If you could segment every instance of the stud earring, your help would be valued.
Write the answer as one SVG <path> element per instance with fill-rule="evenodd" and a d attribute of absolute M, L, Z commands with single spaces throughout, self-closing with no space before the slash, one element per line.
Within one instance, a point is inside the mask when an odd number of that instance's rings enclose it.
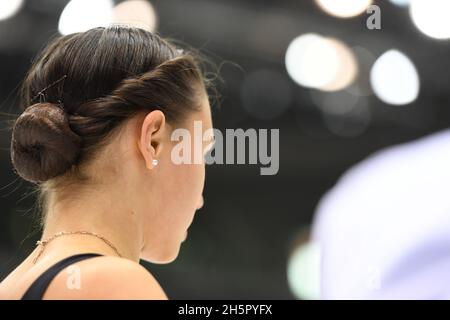
<path fill-rule="evenodd" d="M 157 159 L 153 159 L 152 161 L 152 165 L 155 166 L 159 165 L 158 164 L 158 160 Z"/>

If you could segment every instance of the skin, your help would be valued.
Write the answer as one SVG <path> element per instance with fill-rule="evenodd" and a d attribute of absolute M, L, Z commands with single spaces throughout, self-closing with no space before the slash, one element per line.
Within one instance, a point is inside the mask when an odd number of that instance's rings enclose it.
<path fill-rule="evenodd" d="M 75 263 L 80 271 L 81 289 L 68 289 L 67 283 L 70 270 L 63 270 L 54 279 L 44 295 L 44 299 L 167 299 L 166 295 L 154 277 L 138 263 L 140 259 L 155 263 L 169 263 L 177 257 L 181 244 L 186 238 L 188 229 L 193 221 L 195 213 L 204 204 L 202 195 L 205 177 L 205 163 L 175 165 L 171 160 L 171 150 L 177 142 L 170 139 L 173 129 L 181 127 L 189 130 L 193 139 L 194 121 L 202 121 L 203 132 L 212 127 L 210 106 L 205 92 L 201 97 L 202 105 L 201 110 L 192 112 L 176 126 L 167 122 L 163 113 L 157 110 L 134 117 L 126 122 L 106 147 L 91 161 L 82 168 L 90 178 L 89 183 L 69 187 L 51 192 L 42 239 L 47 238 L 61 231 L 87 230 L 101 235 L 110 241 L 123 257 L 118 257 L 113 249 L 96 237 L 81 235 L 62 236 L 48 243 L 37 262 L 32 262 L 38 254 L 38 247 L 0 284 L 0 299 L 19 299 L 38 276 L 52 265 L 68 256 L 80 253 L 98 253 L 104 255 Z M 202 143 L 204 154 L 211 147 L 211 143 L 206 141 Z M 159 161 L 157 166 L 152 165 L 153 158 Z"/>

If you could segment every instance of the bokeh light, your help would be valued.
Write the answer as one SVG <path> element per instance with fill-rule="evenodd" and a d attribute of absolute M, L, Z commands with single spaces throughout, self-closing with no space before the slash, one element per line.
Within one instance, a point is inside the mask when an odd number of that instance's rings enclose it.
<path fill-rule="evenodd" d="M 115 6 L 113 10 L 113 23 L 118 24 L 122 24 L 140 28 L 150 31 L 155 31 L 157 24 L 157 15 L 154 8 L 149 1 L 139 0 L 130 0 L 121 3 Z"/>
<path fill-rule="evenodd" d="M 352 84 L 345 89 L 345 90 L 354 95 L 359 96 L 368 96 L 373 94 L 371 86 L 369 77 L 370 71 L 372 67 L 376 60 L 376 58 L 367 48 L 360 46 L 352 47 L 352 51 L 355 56 L 358 63 L 358 72 L 356 77 Z"/>
<path fill-rule="evenodd" d="M 64 35 L 73 33 L 86 31 L 92 28 L 101 26 L 105 27 L 111 24 L 113 16 L 113 10 L 114 4 L 112 0 L 98 0 L 94 1 L 90 0 L 71 0 L 66 6 L 61 14 L 58 28 L 60 33 Z"/>
<path fill-rule="evenodd" d="M 340 90 L 346 87 L 353 82 L 357 74 L 358 70 L 358 66 L 357 61 L 351 49 L 341 41 L 336 39 L 328 38 L 327 40 L 333 47 L 338 57 L 339 62 L 337 71 L 333 80 L 318 89 L 326 91 L 335 91 Z"/>
<path fill-rule="evenodd" d="M 411 103 L 416 99 L 419 93 L 420 85 L 420 81 L 418 73 L 412 61 L 404 54 L 397 50 L 389 50 L 380 56 L 376 61 L 372 68 L 370 75 L 371 84 L 375 94 L 381 100 L 386 103 L 394 105 L 402 105 Z"/>
<path fill-rule="evenodd" d="M 356 102 L 348 112 L 337 113 L 325 112 L 322 115 L 323 121 L 326 128 L 335 135 L 345 138 L 353 138 L 359 136 L 365 132 L 371 123 L 372 117 L 366 97 L 358 97 Z"/>
<path fill-rule="evenodd" d="M 287 71 L 293 80 L 302 86 L 315 88 L 325 85 L 333 80 L 337 72 L 338 66 L 337 55 L 329 43 L 322 40 L 322 37 L 316 34 L 304 34 L 294 39 L 290 44 L 287 50 L 285 59 Z"/>
<path fill-rule="evenodd" d="M 372 4 L 372 0 L 342 0 L 338 1 L 334 0 L 316 0 L 316 2 L 322 10 L 323 9 L 326 13 L 334 16 L 342 18 L 347 18 L 352 17 L 358 15 L 362 13 Z"/>
<path fill-rule="evenodd" d="M 430 37 L 438 39 L 450 39 L 450 21 L 449 17 L 450 11 L 450 1 L 446 0 L 411 0 L 410 9 L 410 15 L 412 20 L 419 30 Z"/>
<path fill-rule="evenodd" d="M 350 49 L 345 44 L 338 40 L 330 38 L 325 38 L 317 34 L 309 33 L 300 36 L 291 41 L 286 52 L 285 60 L 287 72 L 295 82 L 305 87 L 315 88 L 326 91 L 330 91 L 339 90 L 349 85 L 353 80 L 357 72 L 357 65 L 356 60 Z"/>
<path fill-rule="evenodd" d="M 23 0 L 4 0 L 0 1 L 0 20 L 5 20 L 13 16 L 19 11 L 23 4 Z"/>
<path fill-rule="evenodd" d="M 287 276 L 289 285 L 291 290 L 298 299 L 318 299 L 320 296 L 320 249 L 318 245 L 312 242 L 307 242 L 297 247 L 292 253 L 289 259 L 288 264 Z"/>
<path fill-rule="evenodd" d="M 318 91 L 314 90 L 310 92 L 312 100 L 323 112 L 331 114 L 344 114 L 350 112 L 356 105 L 358 101 L 359 97 L 345 90 L 335 92 L 325 93 Z"/>

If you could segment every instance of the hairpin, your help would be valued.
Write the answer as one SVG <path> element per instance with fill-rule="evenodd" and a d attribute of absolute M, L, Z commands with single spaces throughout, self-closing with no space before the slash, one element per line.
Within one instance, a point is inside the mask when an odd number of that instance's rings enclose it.
<path fill-rule="evenodd" d="M 45 102 L 46 98 L 45 95 L 45 91 L 49 89 L 60 82 L 66 79 L 68 75 L 64 75 L 64 76 L 57 80 L 53 82 L 49 85 L 37 93 L 31 100 L 32 103 L 37 97 L 39 97 L 39 101 L 40 103 Z M 61 100 L 57 100 L 61 103 L 62 103 Z"/>

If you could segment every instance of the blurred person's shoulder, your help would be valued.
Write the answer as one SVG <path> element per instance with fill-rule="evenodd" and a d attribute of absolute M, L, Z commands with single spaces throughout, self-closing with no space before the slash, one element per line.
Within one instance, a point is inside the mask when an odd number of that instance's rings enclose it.
<path fill-rule="evenodd" d="M 319 202 L 315 216 L 315 234 L 330 231 L 321 231 L 326 225 L 330 227 L 343 219 L 350 219 L 355 222 L 364 219 L 361 223 L 367 224 L 376 221 L 381 220 L 383 216 L 406 216 L 418 211 L 432 203 L 444 203 L 448 197 L 446 191 L 450 186 L 450 130 L 445 130 L 408 142 L 388 147 L 374 153 L 349 169 L 340 177 L 334 187 L 325 194 Z M 435 211 L 434 216 L 446 214 L 445 209 L 440 212 Z"/>
<path fill-rule="evenodd" d="M 423 176 L 441 178 L 443 173 L 450 172 L 448 168 L 450 161 L 450 130 L 445 130 L 425 136 L 416 140 L 388 147 L 375 152 L 346 171 L 338 180 L 333 190 L 337 190 L 341 187 L 345 188 L 350 187 L 357 190 L 364 190 L 365 188 L 376 187 L 378 192 L 382 192 L 387 189 L 379 187 L 381 183 L 399 186 L 421 181 Z"/>
<path fill-rule="evenodd" d="M 167 296 L 157 281 L 148 270 L 139 264 L 130 260 L 122 258 L 109 256 L 101 256 L 94 259 L 88 259 L 69 266 L 60 272 L 53 280 L 47 289 L 43 299 L 137 299 L 166 300 Z"/>
<path fill-rule="evenodd" d="M 448 285 L 444 280 L 448 278 L 448 262 L 445 258 L 449 241 L 450 219 L 450 199 L 447 194 L 450 187 L 450 130 L 446 130 L 406 143 L 384 149 L 373 154 L 347 171 L 330 191 L 320 200 L 314 216 L 312 237 L 320 246 L 321 258 L 324 263 L 321 264 L 322 297 L 328 299 L 363 298 L 372 297 L 388 299 L 394 297 L 418 299 L 443 296 L 447 291 Z"/>

